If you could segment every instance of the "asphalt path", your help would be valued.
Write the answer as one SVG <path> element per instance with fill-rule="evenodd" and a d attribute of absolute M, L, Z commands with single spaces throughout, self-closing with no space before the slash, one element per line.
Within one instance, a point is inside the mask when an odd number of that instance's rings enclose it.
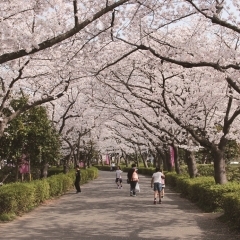
<path fill-rule="evenodd" d="M 166 193 L 162 204 L 153 205 L 153 191 L 150 187 L 150 177 L 140 176 L 140 193 L 137 193 L 137 197 L 130 197 L 129 192 L 129 185 L 126 184 L 126 173 L 123 174 L 123 189 L 117 189 L 115 182 L 115 173 L 99 171 L 99 177 L 82 186 L 82 193 L 76 194 L 74 189 L 57 199 L 48 201 L 32 211 L 27 213 L 11 222 L 5 223 L 0 223 L 0 239 L 6 240 L 15 239 L 27 240 L 56 239 L 105 240 L 134 240 L 139 239 L 178 240 L 227 240 L 233 240 L 240 239 L 240 235 L 231 232 L 225 224 L 219 221 L 219 214 L 209 213 L 204 213 L 191 203 L 166 187 Z"/>

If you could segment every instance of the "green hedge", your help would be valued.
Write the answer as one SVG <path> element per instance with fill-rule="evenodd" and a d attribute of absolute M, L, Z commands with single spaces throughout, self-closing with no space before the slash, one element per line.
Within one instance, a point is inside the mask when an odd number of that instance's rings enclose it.
<path fill-rule="evenodd" d="M 225 219 L 228 220 L 232 227 L 238 229 L 236 230 L 240 230 L 240 191 L 235 191 L 237 192 L 228 193 L 224 194 L 222 198 L 223 203 L 223 207 L 224 211 Z"/>
<path fill-rule="evenodd" d="M 62 174 L 54 175 L 48 178 L 41 180 L 35 180 L 30 182 L 16 183 L 7 184 L 0 187 L 0 220 L 5 221 L 12 220 L 15 216 L 20 215 L 31 210 L 32 209 L 42 203 L 46 200 L 63 194 L 69 190 L 73 188 L 75 179 L 75 173 L 76 172 L 72 171 L 67 174 Z M 81 184 L 83 184 L 90 180 L 97 178 L 98 174 L 98 168 L 91 168 L 87 169 L 81 169 Z"/>
<path fill-rule="evenodd" d="M 214 177 L 198 177 L 190 179 L 187 175 L 178 175 L 175 173 L 166 173 L 166 181 L 169 186 L 173 187 L 176 191 L 180 192 L 183 197 L 187 198 L 193 202 L 195 202 L 205 211 L 209 212 L 214 211 L 218 211 L 219 209 L 223 209 L 223 194 L 231 192 L 235 192 L 240 191 L 240 185 L 236 182 L 229 182 L 223 185 L 215 184 Z"/>
<path fill-rule="evenodd" d="M 56 166 L 52 166 L 48 168 L 48 177 L 50 177 L 50 176 L 59 174 L 63 173 L 63 167 L 62 166 L 58 167 Z"/>
<path fill-rule="evenodd" d="M 196 203 L 200 208 L 206 212 L 223 211 L 225 219 L 229 221 L 230 224 L 239 230 L 240 230 L 240 183 L 233 181 L 223 185 L 217 184 L 216 185 L 213 177 L 199 177 L 191 179 L 186 175 L 178 175 L 175 173 L 166 173 L 166 181 L 169 186 L 174 188 L 176 191 L 180 192 L 182 196 Z"/>
<path fill-rule="evenodd" d="M 46 180 L 48 179 L 44 179 L 42 180 L 33 180 L 35 181 L 28 183 L 31 184 L 32 184 L 34 188 L 35 198 L 35 202 L 34 200 L 35 206 L 36 206 L 43 202 L 44 202 L 45 199 L 49 199 L 50 197 L 50 186 L 48 181 Z"/>
<path fill-rule="evenodd" d="M 227 177 L 228 181 L 236 181 L 240 183 L 240 169 L 239 165 L 227 165 L 226 167 Z M 200 176 L 214 176 L 214 168 L 213 164 L 197 164 L 198 174 L 199 172 Z M 180 166 L 181 170 L 181 173 L 184 174 L 188 174 L 188 172 L 187 165 L 182 165 Z"/>

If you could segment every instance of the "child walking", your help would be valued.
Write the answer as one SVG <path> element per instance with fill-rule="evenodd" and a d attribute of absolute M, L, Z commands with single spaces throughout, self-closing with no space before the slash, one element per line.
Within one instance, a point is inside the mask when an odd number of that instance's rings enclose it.
<path fill-rule="evenodd" d="M 122 175 L 121 177 L 122 172 L 120 166 L 117 166 L 116 175 L 116 180 L 115 181 L 117 185 L 117 188 L 120 189 L 122 188 Z"/>

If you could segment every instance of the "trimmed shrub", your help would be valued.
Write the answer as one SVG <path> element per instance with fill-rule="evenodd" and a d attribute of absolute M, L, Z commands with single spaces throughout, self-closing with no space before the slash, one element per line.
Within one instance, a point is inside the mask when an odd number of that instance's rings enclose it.
<path fill-rule="evenodd" d="M 49 199 L 50 195 L 49 196 L 50 189 L 49 191 L 50 186 L 46 178 L 42 180 L 34 180 L 36 181 L 29 183 L 32 184 L 35 190 L 34 192 L 35 194 L 35 200 L 34 202 L 35 206 L 36 206 L 43 202 L 47 199 Z"/>
<path fill-rule="evenodd" d="M 166 173 L 166 180 L 167 184 L 174 188 L 174 190 L 180 192 L 183 197 L 187 198 L 193 202 L 196 202 L 199 207 L 203 210 L 207 212 L 217 211 L 221 211 L 223 208 L 223 201 L 222 197 L 224 193 L 240 191 L 240 185 L 235 182 L 230 182 L 226 184 L 222 185 L 216 184 L 213 177 L 198 177 L 190 179 L 187 175 L 179 175 L 175 173 Z"/>
<path fill-rule="evenodd" d="M 227 175 L 228 181 L 235 181 L 240 182 L 240 169 L 239 165 L 227 165 L 226 168 Z M 214 176 L 214 168 L 213 164 L 197 164 L 198 174 L 201 176 Z M 187 165 L 181 165 L 181 173 L 184 174 L 188 174 L 188 172 Z"/>
<path fill-rule="evenodd" d="M 203 186 L 203 191 L 204 195 L 200 196 L 198 204 L 201 208 L 208 212 L 217 211 L 224 209 L 223 204 L 223 195 L 226 193 L 236 192 L 240 191 L 240 186 L 238 183 L 234 182 L 227 182 L 229 183 L 223 185 L 215 184 L 215 183 L 211 185 L 206 186 Z"/>
<path fill-rule="evenodd" d="M 175 189 L 177 185 L 177 177 L 178 175 L 174 172 L 167 172 L 165 175 L 165 184 L 170 186 Z"/>
<path fill-rule="evenodd" d="M 240 168 L 239 166 L 229 165 L 226 168 L 228 181 L 238 181 L 236 182 L 240 183 Z"/>
<path fill-rule="evenodd" d="M 208 188 L 212 185 L 215 184 L 214 178 L 212 177 L 198 177 L 196 178 L 190 179 L 189 184 L 188 191 L 189 189 L 188 195 L 188 199 L 192 201 L 193 202 L 197 202 L 201 201 L 202 197 L 204 200 L 205 192 L 205 188 L 209 189 Z"/>
<path fill-rule="evenodd" d="M 223 195 L 222 199 L 224 211 L 224 217 L 230 222 L 232 227 L 235 228 L 237 228 L 237 230 L 240 230 L 240 191 L 236 191 L 238 192 L 227 193 Z"/>
<path fill-rule="evenodd" d="M 0 188 L 0 213 L 3 214 L 8 213 L 12 213 L 17 211 L 17 201 L 15 199 L 15 195 L 13 191 L 12 192 L 13 184 L 8 184 L 10 185 L 5 185 L 1 187 Z"/>
<path fill-rule="evenodd" d="M 75 178 L 75 171 L 72 171 L 67 174 L 62 174 L 54 175 L 46 179 L 36 180 L 29 182 L 19 183 L 21 182 L 8 184 L 0 187 L 0 220 L 5 221 L 12 220 L 16 215 L 20 215 L 25 212 L 27 212 L 36 206 L 48 199 L 54 197 L 58 196 L 66 192 L 73 187 Z M 81 175 L 82 177 L 81 182 L 82 184 L 97 177 L 98 176 L 98 172 L 97 168 L 91 168 L 87 169 L 81 169 Z"/>
<path fill-rule="evenodd" d="M 197 164 L 198 173 L 202 176 L 214 176 L 214 168 L 213 164 Z"/>
<path fill-rule="evenodd" d="M 49 167 L 48 172 L 48 177 L 50 177 L 50 176 L 59 174 L 63 173 L 63 167 L 61 166 L 62 167 L 51 166 L 53 167 Z"/>
<path fill-rule="evenodd" d="M 0 188 L 0 214 L 5 213 L 12 212 L 16 214 L 16 215 L 20 215 L 22 212 L 26 212 L 33 208 L 34 204 L 34 186 L 26 183 L 15 183 L 13 184 L 5 185 Z"/>
<path fill-rule="evenodd" d="M 16 214 L 10 212 L 8 213 L 4 213 L 0 215 L 0 221 L 5 222 L 14 220 L 16 216 Z"/>

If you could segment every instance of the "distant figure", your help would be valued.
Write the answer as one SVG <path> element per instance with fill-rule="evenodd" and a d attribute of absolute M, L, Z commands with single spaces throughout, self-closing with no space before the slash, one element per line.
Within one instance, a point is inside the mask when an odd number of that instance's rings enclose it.
<path fill-rule="evenodd" d="M 136 195 L 136 184 L 138 183 L 139 179 L 136 167 L 136 164 L 132 164 L 132 167 L 128 172 L 127 176 L 130 183 L 130 196 L 131 196 L 135 197 Z"/>
<path fill-rule="evenodd" d="M 159 167 L 156 167 L 155 173 L 152 175 L 151 184 L 151 189 L 153 186 L 154 194 L 154 202 L 152 203 L 156 204 L 157 194 L 159 197 L 159 204 L 163 203 L 162 202 L 161 199 L 162 183 L 162 179 L 166 178 L 165 177 L 163 173 L 161 171 Z"/>
<path fill-rule="evenodd" d="M 116 180 L 115 181 L 117 185 L 117 188 L 120 189 L 122 188 L 122 178 L 121 173 L 122 175 L 122 171 L 120 167 L 121 166 L 117 166 L 116 175 Z"/>
<path fill-rule="evenodd" d="M 115 171 L 115 163 L 111 163 L 111 167 L 110 171 Z"/>
<path fill-rule="evenodd" d="M 74 184 L 76 189 L 76 193 L 82 192 L 81 191 L 80 184 L 81 176 L 80 169 L 78 165 L 76 166 L 75 179 L 75 183 Z"/>
<path fill-rule="evenodd" d="M 115 168 L 115 163 L 112 163 L 113 171 L 117 170 Z"/>

